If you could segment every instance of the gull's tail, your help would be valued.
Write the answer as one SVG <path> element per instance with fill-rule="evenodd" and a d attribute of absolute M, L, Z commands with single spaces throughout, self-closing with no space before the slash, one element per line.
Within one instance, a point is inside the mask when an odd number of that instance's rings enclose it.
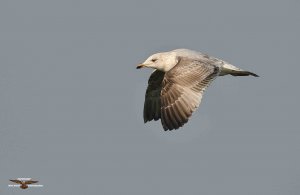
<path fill-rule="evenodd" d="M 236 67 L 230 64 L 225 64 L 223 65 L 222 65 L 220 74 L 219 75 L 219 76 L 223 76 L 229 74 L 233 76 L 250 76 L 250 75 L 255 77 L 259 77 L 258 75 L 249 71 L 246 71 Z"/>

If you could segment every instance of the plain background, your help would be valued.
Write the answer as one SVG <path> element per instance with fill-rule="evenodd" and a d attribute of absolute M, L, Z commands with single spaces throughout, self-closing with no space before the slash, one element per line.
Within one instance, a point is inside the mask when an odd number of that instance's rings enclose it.
<path fill-rule="evenodd" d="M 145 1 L 133 0 L 129 1 L 27 0 L 0 0 L 0 194 L 49 194 L 162 195 L 202 194 L 209 195 L 245 195 L 300 195 L 299 72 L 300 2 L 296 0 L 244 1 L 233 0 L 225 1 Z M 142 115 L 144 96 L 150 69 L 136 70 L 135 66 L 153 53 L 177 48 L 188 48 L 204 52 L 227 61 L 241 68 L 255 72 L 262 77 L 219 77 L 206 92 L 200 108 L 195 113 L 187 125 L 177 131 L 164 132 L 159 121 L 143 124 Z M 7 187 L 9 180 L 18 177 L 31 177 L 40 181 L 45 187 L 25 190 Z"/>

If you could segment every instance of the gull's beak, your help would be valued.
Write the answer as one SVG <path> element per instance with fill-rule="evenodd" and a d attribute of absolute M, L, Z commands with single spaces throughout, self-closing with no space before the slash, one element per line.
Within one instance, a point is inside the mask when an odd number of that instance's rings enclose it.
<path fill-rule="evenodd" d="M 137 65 L 136 69 L 139 69 L 145 67 L 145 65 L 144 64 L 140 64 L 138 65 Z"/>

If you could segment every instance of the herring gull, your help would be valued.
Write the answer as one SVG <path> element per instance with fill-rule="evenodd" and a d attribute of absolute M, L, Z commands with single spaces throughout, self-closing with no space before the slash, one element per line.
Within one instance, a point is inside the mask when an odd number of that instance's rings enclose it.
<path fill-rule="evenodd" d="M 34 181 L 30 179 L 31 180 L 27 180 L 25 181 L 18 179 L 14 179 L 16 180 L 9 180 L 12 182 L 20 184 L 20 188 L 24 189 L 28 188 L 28 184 L 31 184 L 38 183 L 38 181 Z"/>
<path fill-rule="evenodd" d="M 257 77 L 259 76 L 251 72 L 240 69 L 222 60 L 199 52 L 187 49 L 177 49 L 172 51 L 153 54 L 142 63 L 137 66 L 137 69 L 144 67 L 147 67 L 155 69 L 148 81 L 148 85 L 145 96 L 144 109 L 143 117 L 145 123 L 149 121 L 161 119 L 162 125 L 165 131 L 169 130 L 178 129 L 188 122 L 188 119 L 200 104 L 204 91 L 214 79 L 218 76 L 230 75 L 235 76 L 253 76 Z"/>

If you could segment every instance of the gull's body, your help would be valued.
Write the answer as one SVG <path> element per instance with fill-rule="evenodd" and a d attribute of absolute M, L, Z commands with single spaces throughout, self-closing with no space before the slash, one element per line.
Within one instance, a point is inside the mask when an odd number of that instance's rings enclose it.
<path fill-rule="evenodd" d="M 150 76 L 145 97 L 144 110 L 144 122 L 161 119 L 164 130 L 168 130 L 177 129 L 185 124 L 196 109 L 200 104 L 204 91 L 217 76 L 223 76 L 229 74 L 235 76 L 247 76 L 251 75 L 257 77 L 257 75 L 251 72 L 240 69 L 222 60 L 194 51 L 186 49 L 178 49 L 172 51 L 160 53 L 152 55 L 143 63 L 137 66 L 137 68 L 146 67 L 156 69 Z"/>

